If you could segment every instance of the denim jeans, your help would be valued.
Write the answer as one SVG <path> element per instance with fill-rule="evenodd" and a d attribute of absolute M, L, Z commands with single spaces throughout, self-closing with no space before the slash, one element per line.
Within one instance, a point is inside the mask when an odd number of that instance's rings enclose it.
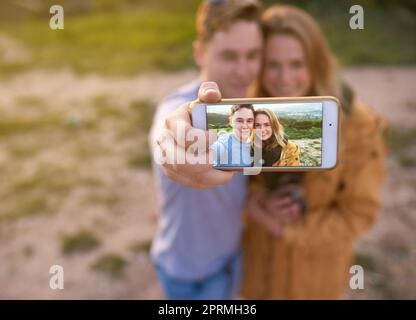
<path fill-rule="evenodd" d="M 239 251 L 233 255 L 222 268 L 214 273 L 203 278 L 194 281 L 190 281 L 178 279 L 171 276 L 166 273 L 161 266 L 155 266 L 160 283 L 167 299 L 172 300 L 224 300 L 235 299 L 239 293 L 241 278 L 242 260 L 241 255 L 241 251 Z"/>

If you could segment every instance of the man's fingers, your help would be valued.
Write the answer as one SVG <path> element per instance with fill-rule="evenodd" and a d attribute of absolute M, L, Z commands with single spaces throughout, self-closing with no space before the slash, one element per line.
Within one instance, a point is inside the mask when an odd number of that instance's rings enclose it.
<path fill-rule="evenodd" d="M 203 146 L 205 150 L 216 140 L 216 133 L 209 131 L 205 131 L 198 129 L 192 127 L 191 115 L 189 111 L 189 102 L 182 105 L 168 116 L 165 121 L 165 126 L 170 132 L 179 146 L 186 149 L 191 145 L 198 142 Z M 219 102 L 221 99 L 221 94 L 217 84 L 214 82 L 203 82 L 200 87 L 198 97 L 199 101 L 209 103 Z"/>
<path fill-rule="evenodd" d="M 198 146 L 202 150 L 207 150 L 211 144 L 215 142 L 217 137 L 216 133 L 212 131 L 206 131 L 192 127 L 191 118 L 188 109 L 188 104 L 184 104 L 176 110 L 167 117 L 165 121 L 165 126 L 168 131 L 176 141 L 177 145 L 185 149 L 192 145 Z"/>
<path fill-rule="evenodd" d="M 165 126 L 176 142 L 180 146 L 183 148 L 186 148 L 186 135 L 188 131 L 192 129 L 191 120 L 188 110 L 188 103 L 182 105 L 168 116 L 165 121 Z"/>
<path fill-rule="evenodd" d="M 273 198 L 269 199 L 269 206 L 274 208 L 285 207 L 291 205 L 293 202 L 291 198 L 289 197 L 279 197 L 277 198 Z"/>
<path fill-rule="evenodd" d="M 234 176 L 234 172 L 230 171 L 225 171 L 214 169 L 213 168 L 203 173 L 198 180 L 200 180 L 202 184 L 203 183 L 208 187 L 212 187 L 228 183 L 233 177 Z"/>
<path fill-rule="evenodd" d="M 165 175 L 170 179 L 185 186 L 191 188 L 198 189 L 201 187 L 197 184 L 191 179 L 186 176 L 181 175 L 177 173 L 173 170 L 172 171 L 171 166 L 163 166 L 162 169 Z"/>
<path fill-rule="evenodd" d="M 220 101 L 221 99 L 221 93 L 218 86 L 215 82 L 203 82 L 200 87 L 198 94 L 198 97 L 199 101 L 209 103 L 215 103 Z"/>
<path fill-rule="evenodd" d="M 234 172 L 216 170 L 212 167 L 215 157 L 215 152 L 208 147 L 217 140 L 217 134 L 213 131 L 206 131 L 193 128 L 188 103 L 185 103 L 166 117 L 163 134 L 157 141 L 156 149 L 160 159 L 160 163 L 166 176 L 173 180 L 189 187 L 202 189 L 212 187 L 229 182 L 233 178 Z M 204 82 L 201 86 L 198 95 L 199 101 L 207 103 L 214 103 L 221 100 L 221 94 L 216 82 Z"/>

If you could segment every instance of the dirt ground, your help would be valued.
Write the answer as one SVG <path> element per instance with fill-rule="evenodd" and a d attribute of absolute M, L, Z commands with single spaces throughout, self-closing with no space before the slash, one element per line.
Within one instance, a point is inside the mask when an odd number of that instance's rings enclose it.
<path fill-rule="evenodd" d="M 301 157 L 300 161 L 302 166 L 313 166 L 320 165 L 321 161 L 322 139 L 321 138 L 317 139 L 301 139 L 297 140 L 293 139 L 292 142 L 296 144 L 300 147 Z"/>
<path fill-rule="evenodd" d="M 0 217 L 9 217 L 0 220 L 0 299 L 144 299 L 161 298 L 162 294 L 148 256 L 148 244 L 156 230 L 156 191 L 149 167 L 140 165 L 140 159 L 146 144 L 146 130 L 137 131 L 129 126 L 129 110 L 140 101 L 153 105 L 178 86 L 194 78 L 196 74 L 192 70 L 171 74 L 153 73 L 130 78 L 92 75 L 78 76 L 67 70 L 49 72 L 39 70 L 0 80 L 0 115 L 9 131 L 0 128 Z M 356 244 L 361 263 L 365 268 L 365 290 L 350 290 L 346 295 L 346 299 L 379 298 L 416 298 L 416 234 L 413 230 L 416 226 L 416 166 L 401 166 L 394 154 L 389 159 L 389 176 L 383 191 L 383 206 L 377 225 Z M 360 99 L 388 118 L 392 127 L 408 130 L 414 129 L 416 122 L 416 67 L 359 67 L 346 69 L 343 74 L 348 83 L 355 89 Z M 66 251 L 69 237 L 83 230 L 99 242 L 88 250 L 82 250 L 83 241 L 71 254 Z M 63 265 L 65 278 L 64 290 L 52 290 L 49 285 L 51 265 Z M 119 259 L 111 258 L 109 266 L 100 259 L 114 253 Z M 138 151 L 139 166 L 129 158 Z M 51 114 L 60 116 L 57 123 L 47 117 Z M 416 156 L 414 142 L 409 151 Z M 22 128 L 22 124 L 33 126 L 29 129 Z M 151 121 L 149 116 L 142 121 Z"/>

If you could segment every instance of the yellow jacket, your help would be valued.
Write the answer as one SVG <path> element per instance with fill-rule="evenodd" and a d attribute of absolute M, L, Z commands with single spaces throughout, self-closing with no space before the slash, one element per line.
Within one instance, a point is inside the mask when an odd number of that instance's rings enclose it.
<path fill-rule="evenodd" d="M 290 141 L 286 144 L 286 145 L 282 150 L 281 154 L 280 159 L 273 164 L 273 166 L 299 166 L 300 164 L 300 147 L 296 144 Z"/>
<path fill-rule="evenodd" d="M 350 114 L 342 116 L 341 127 L 341 141 L 338 166 L 333 170 L 321 172 L 308 172 L 303 175 L 302 182 L 308 207 L 304 216 L 296 223 L 286 227 L 281 238 L 275 238 L 262 226 L 253 221 L 248 214 L 246 218 L 246 229 L 243 239 L 244 269 L 242 296 L 249 299 L 338 299 L 346 291 L 350 277 L 349 270 L 353 260 L 353 243 L 360 235 L 371 227 L 376 218 L 380 204 L 380 191 L 385 174 L 385 162 L 386 146 L 384 136 L 385 122 L 371 110 L 356 101 L 351 106 Z M 260 187 L 255 182 L 250 186 L 258 191 Z"/>

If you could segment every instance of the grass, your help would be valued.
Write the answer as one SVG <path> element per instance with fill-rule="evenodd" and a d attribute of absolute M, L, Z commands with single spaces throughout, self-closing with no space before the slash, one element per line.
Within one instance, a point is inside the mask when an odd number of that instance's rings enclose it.
<path fill-rule="evenodd" d="M 138 241 L 134 243 L 129 247 L 130 251 L 134 252 L 135 253 L 144 252 L 149 253 L 150 251 L 151 246 L 152 242 L 151 240 L 145 240 L 143 241 Z"/>
<path fill-rule="evenodd" d="M 389 300 L 398 299 L 397 295 L 392 287 L 391 282 L 394 279 L 389 279 L 385 277 L 378 277 L 374 282 L 372 285 L 373 286 L 373 290 L 379 295 L 378 299 L 385 300 Z"/>
<path fill-rule="evenodd" d="M 15 103 L 19 105 L 29 106 L 38 108 L 44 106 L 46 102 L 45 101 L 42 97 L 37 96 L 33 95 L 24 95 L 16 97 Z"/>
<path fill-rule="evenodd" d="M 372 272 L 376 271 L 376 263 L 373 257 L 367 254 L 362 253 L 358 253 L 355 255 L 354 264 L 359 265 L 366 271 L 368 271 Z"/>
<path fill-rule="evenodd" d="M 121 200 L 120 196 L 116 194 L 114 190 L 110 190 L 108 188 L 106 193 L 99 192 L 93 191 L 89 193 L 87 199 L 86 197 L 82 204 L 86 204 L 101 205 L 107 208 L 113 209 L 119 204 Z"/>
<path fill-rule="evenodd" d="M 396 152 L 399 152 L 415 144 L 416 138 L 416 128 L 406 129 L 404 129 L 395 127 L 391 129 L 389 138 L 392 149 Z"/>
<path fill-rule="evenodd" d="M 64 67 L 69 67 L 80 73 L 95 72 L 103 74 L 115 74 L 130 75 L 149 70 L 177 70 L 194 66 L 191 45 L 195 37 L 195 18 L 196 6 L 200 1 L 167 0 L 143 1 L 88 1 L 83 5 L 64 0 L 65 14 L 65 30 L 49 30 L 46 0 L 38 14 L 27 14 L 24 19 L 12 18 L 16 12 L 12 12 L 0 20 L 0 29 L 2 33 L 23 43 L 31 53 L 31 60 L 24 62 L 0 63 L 3 74 L 19 72 L 33 67 L 50 69 Z M 415 13 L 390 1 L 380 3 L 373 1 L 347 1 L 329 6 L 325 1 L 298 1 L 297 3 L 315 16 L 327 36 L 335 54 L 344 65 L 368 64 L 416 64 L 416 44 L 412 30 L 416 28 Z M 349 26 L 350 14 L 349 9 L 352 4 L 363 4 L 365 16 L 365 30 L 351 30 Z M 24 10 L 16 6 L 15 11 Z M 0 3 L 0 11 L 5 8 Z"/>
<path fill-rule="evenodd" d="M 55 115 L 48 115 L 48 116 L 37 118 L 31 118 L 27 119 L 23 118 L 0 118 L 0 139 L 11 135 L 28 133 L 32 132 L 36 130 L 43 130 L 59 125 L 61 120 L 59 116 Z"/>
<path fill-rule="evenodd" d="M 124 119 L 123 117 L 119 123 L 118 134 L 117 135 L 119 139 L 135 138 L 144 137 L 143 133 L 148 133 L 150 130 L 153 118 L 153 114 L 155 109 L 153 103 L 147 100 L 135 100 L 130 103 Z"/>
<path fill-rule="evenodd" d="M 34 250 L 33 246 L 29 245 L 27 245 L 23 247 L 22 252 L 24 257 L 28 258 L 33 256 L 34 254 Z"/>
<path fill-rule="evenodd" d="M 122 275 L 125 268 L 127 264 L 126 260 L 121 256 L 117 254 L 111 253 L 103 256 L 99 258 L 89 266 L 95 271 L 101 272 L 108 275 L 112 277 L 119 277 Z"/>
<path fill-rule="evenodd" d="M 416 167 L 416 157 L 414 153 L 415 148 L 416 144 L 416 129 L 414 128 L 409 129 L 397 128 L 391 128 L 389 139 L 391 148 L 401 166 L 407 168 Z"/>
<path fill-rule="evenodd" d="M 19 24 L 7 25 L 1 25 L 2 31 L 8 35 L 19 40 L 27 46 L 33 54 L 33 60 L 20 65 L 21 70 L 31 67 L 46 68 L 51 69 L 64 66 L 68 66 L 80 73 L 91 72 L 98 72 L 104 74 L 134 74 L 138 72 L 152 69 L 177 70 L 192 65 L 191 43 L 195 33 L 194 28 L 194 18 L 192 13 L 185 11 L 178 11 L 173 14 L 160 8 L 149 8 L 145 7 L 122 12 L 117 11 L 107 12 L 96 12 L 86 15 L 65 16 L 65 30 L 51 31 L 44 19 L 30 19 Z M 19 65 L 10 66 L 11 71 L 18 69 Z"/>
<path fill-rule="evenodd" d="M 35 195 L 31 195 L 20 200 L 17 205 L 12 208 L 7 209 L 3 208 L 0 214 L 0 223 L 7 221 L 12 221 L 40 214 L 47 214 L 51 213 L 51 209 L 46 198 L 43 196 Z"/>
<path fill-rule="evenodd" d="M 92 98 L 86 107 L 98 111 L 91 117 L 76 116 L 69 114 L 49 114 L 44 108 L 39 115 L 28 117 L 28 115 L 0 117 L 0 143 L 10 158 L 8 169 L 0 167 L 4 184 L 0 185 L 0 222 L 17 220 L 40 214 L 51 214 L 59 211 L 62 206 L 72 195 L 74 191 L 80 188 L 88 188 L 88 197 L 82 204 L 97 204 L 110 208 L 114 208 L 123 201 L 113 190 L 105 192 L 107 187 L 100 177 L 101 173 L 96 170 L 86 176 L 81 168 L 85 164 L 112 156 L 122 157 L 126 167 L 150 169 L 151 160 L 147 145 L 143 141 L 146 131 L 150 128 L 153 112 L 153 106 L 148 100 L 136 100 L 126 107 L 115 104 L 110 96 L 103 94 Z M 40 106 L 44 101 L 35 96 L 18 96 L 19 103 Z M 100 134 L 109 128 L 117 134 L 108 136 L 112 141 L 100 139 Z M 66 159 L 61 163 L 60 161 L 44 163 L 43 156 L 51 156 L 55 159 Z M 137 145 L 138 151 L 127 149 L 123 145 Z M 36 170 L 22 171 L 30 163 Z M 125 135 L 120 135 L 118 131 L 123 131 Z"/>
<path fill-rule="evenodd" d="M 73 151 L 75 158 L 79 161 L 83 161 L 90 160 L 97 157 L 107 156 L 111 154 L 111 148 L 108 146 L 101 143 L 90 138 L 89 140 L 85 139 L 86 140 L 81 140 L 74 146 Z"/>
<path fill-rule="evenodd" d="M 415 29 L 416 25 L 415 12 L 411 13 L 408 9 L 399 6 L 392 1 L 385 1 L 383 4 L 372 1 L 360 0 L 362 1 L 345 1 L 329 6 L 323 1 L 303 2 L 306 9 L 316 17 L 329 41 L 330 45 L 339 61 L 344 65 L 381 64 L 416 64 L 416 43 L 413 39 L 413 34 L 409 31 Z M 352 16 L 349 12 L 349 8 L 354 4 L 361 4 L 364 10 L 364 30 L 351 30 L 349 26 L 349 21 Z"/>
<path fill-rule="evenodd" d="M 61 244 L 61 249 L 62 253 L 66 255 L 71 254 L 78 252 L 87 252 L 92 250 L 98 247 L 100 243 L 99 239 L 92 233 L 86 230 L 82 230 L 72 235 L 66 236 L 62 239 Z"/>
<path fill-rule="evenodd" d="M 91 104 L 96 111 L 96 113 L 97 117 L 101 119 L 109 117 L 113 118 L 116 117 L 118 118 L 124 116 L 125 114 L 120 106 L 118 106 L 114 103 L 112 102 L 110 97 L 104 94 L 100 95 L 97 95 L 91 99 Z"/>
<path fill-rule="evenodd" d="M 296 128 L 286 127 L 285 129 L 285 133 L 289 139 L 297 139 L 295 140 L 302 139 L 315 139 L 322 138 L 322 130 L 323 129 L 314 127 L 309 129 L 300 129 Z"/>
<path fill-rule="evenodd" d="M 23 196 L 36 192 L 48 194 L 50 196 L 53 194 L 61 194 L 66 192 L 75 186 L 81 186 L 81 185 L 93 187 L 101 186 L 102 182 L 99 178 L 91 177 L 80 177 L 74 174 L 73 169 L 63 169 L 52 167 L 41 166 L 36 172 L 29 176 L 26 176 L 15 180 L 13 184 L 11 184 L 10 192 L 9 196 L 16 194 Z"/>
<path fill-rule="evenodd" d="M 8 149 L 9 152 L 14 159 L 26 159 L 34 156 L 41 151 L 42 147 L 38 145 L 32 144 L 18 143 L 14 143 L 16 144 L 11 144 Z"/>
<path fill-rule="evenodd" d="M 415 156 L 405 155 L 400 155 L 398 158 L 399 164 L 403 167 L 407 168 L 411 168 L 416 167 L 416 158 Z"/>
<path fill-rule="evenodd" d="M 40 214 L 51 214 L 56 212 L 57 206 L 61 204 L 68 190 L 78 183 L 83 183 L 83 179 L 77 179 L 75 175 L 71 175 L 63 169 L 53 168 L 46 166 L 40 166 L 35 172 L 29 175 L 17 176 L 9 174 L 3 176 L 7 183 L 4 188 L 1 189 L 0 198 L 2 205 L 0 208 L 0 222 L 13 221 L 34 216 Z M 19 166 L 12 167 L 10 164 L 10 170 L 18 170 Z"/>
<path fill-rule="evenodd" d="M 152 103 L 146 100 L 134 100 L 130 105 L 130 109 L 133 113 L 131 123 L 133 126 L 137 126 L 137 128 L 147 132 L 151 127 L 153 116 L 154 108 Z"/>
<path fill-rule="evenodd" d="M 145 153 L 141 152 L 136 152 L 136 153 L 132 155 L 132 157 L 128 160 L 128 164 L 130 167 L 137 168 L 151 169 L 152 158 L 148 152 Z"/>

